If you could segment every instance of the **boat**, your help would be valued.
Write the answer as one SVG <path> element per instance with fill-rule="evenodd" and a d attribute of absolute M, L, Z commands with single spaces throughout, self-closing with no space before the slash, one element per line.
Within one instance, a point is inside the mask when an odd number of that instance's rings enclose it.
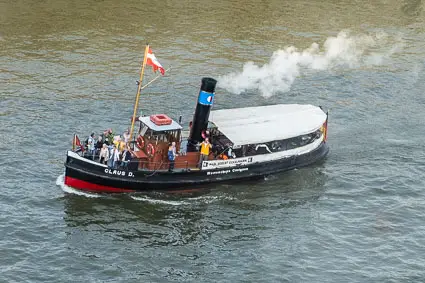
<path fill-rule="evenodd" d="M 65 166 L 65 184 L 76 189 L 94 192 L 123 193 L 163 190 L 188 189 L 215 183 L 254 179 L 313 164 L 325 158 L 329 151 L 327 136 L 328 113 L 319 106 L 299 104 L 284 104 L 239 108 L 212 110 L 215 97 L 216 79 L 206 77 L 202 78 L 194 115 L 187 132 L 181 122 L 171 118 L 165 114 L 136 115 L 136 105 L 131 118 L 132 123 L 128 145 L 131 158 L 127 166 L 112 167 L 99 162 L 98 156 L 90 156 L 79 148 L 67 151 Z M 201 161 L 199 147 L 208 135 L 212 148 L 206 159 Z M 176 154 L 172 171 L 168 155 L 169 145 L 174 142 Z M 141 74 L 136 102 L 140 93 L 142 78 Z M 146 63 L 144 58 L 142 74 Z"/>

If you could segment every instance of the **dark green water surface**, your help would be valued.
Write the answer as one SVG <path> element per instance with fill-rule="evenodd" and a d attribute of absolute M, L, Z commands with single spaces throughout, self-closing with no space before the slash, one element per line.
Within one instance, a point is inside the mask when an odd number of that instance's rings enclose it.
<path fill-rule="evenodd" d="M 420 1 L 136 1 L 99 0 L 77 1 L 51 0 L 37 1 L 0 1 L 0 282 L 424 282 L 425 244 L 424 61 L 425 40 L 424 3 Z M 112 196 L 79 194 L 63 185 L 65 153 L 75 132 L 83 139 L 92 131 L 99 132 L 111 127 L 120 132 L 129 126 L 142 54 L 148 42 L 164 67 L 174 66 L 170 72 L 143 92 L 140 107 L 146 113 L 166 113 L 175 118 L 182 114 L 186 124 L 193 112 L 201 78 L 206 75 L 219 79 L 214 109 L 282 103 L 308 103 L 330 109 L 329 134 L 330 154 L 325 163 L 273 176 L 257 182 L 213 186 L 193 194 L 161 194 Z M 146 80 L 155 77 L 150 69 L 146 71 Z"/>

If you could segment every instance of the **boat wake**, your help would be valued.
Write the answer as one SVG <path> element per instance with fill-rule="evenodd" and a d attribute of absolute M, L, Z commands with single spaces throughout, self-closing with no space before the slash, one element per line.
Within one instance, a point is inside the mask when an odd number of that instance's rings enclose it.
<path fill-rule="evenodd" d="M 229 196 L 223 195 L 221 196 L 203 196 L 187 198 L 183 200 L 165 200 L 156 198 L 152 198 L 147 196 L 132 196 L 130 197 L 134 200 L 146 202 L 153 204 L 161 204 L 177 206 L 184 205 L 205 204 L 215 203 L 216 202 L 220 202 L 224 200 L 234 200 L 234 198 Z"/>
<path fill-rule="evenodd" d="M 187 205 L 191 203 L 189 203 L 185 201 L 181 201 L 175 200 L 177 201 L 166 200 L 156 199 L 145 196 L 132 196 L 130 197 L 134 200 L 146 202 L 153 204 L 163 204 L 176 206 L 183 205 Z"/>
<path fill-rule="evenodd" d="M 102 196 L 97 194 L 84 192 L 82 191 L 76 190 L 64 184 L 64 174 L 61 175 L 56 178 L 56 185 L 62 188 L 63 191 L 67 193 L 72 194 L 83 196 L 91 198 L 98 198 Z"/>

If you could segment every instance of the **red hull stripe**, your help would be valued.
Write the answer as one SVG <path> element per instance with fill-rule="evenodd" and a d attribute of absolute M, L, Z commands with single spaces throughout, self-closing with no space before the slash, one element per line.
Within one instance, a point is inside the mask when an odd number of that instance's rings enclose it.
<path fill-rule="evenodd" d="M 65 176 L 65 185 L 81 190 L 95 192 L 119 193 L 134 192 L 134 190 L 124 189 L 117 188 L 108 186 L 95 184 L 67 176 Z"/>

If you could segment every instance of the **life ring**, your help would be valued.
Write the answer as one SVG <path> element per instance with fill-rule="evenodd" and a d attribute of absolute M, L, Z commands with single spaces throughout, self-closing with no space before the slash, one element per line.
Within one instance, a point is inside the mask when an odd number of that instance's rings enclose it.
<path fill-rule="evenodd" d="M 146 152 L 149 157 L 150 157 L 154 156 L 155 152 L 155 150 L 154 146 L 150 143 L 147 145 Z"/>
<path fill-rule="evenodd" d="M 172 119 L 167 116 L 168 115 L 162 114 L 158 114 L 154 115 L 151 115 L 150 117 L 150 121 L 151 121 L 156 125 L 160 126 L 164 125 L 168 125 L 172 124 Z"/>
<path fill-rule="evenodd" d="M 137 141 L 136 143 L 137 147 L 141 150 L 143 150 L 145 145 L 145 142 L 142 136 L 139 135 L 138 139 L 137 137 Z"/>

